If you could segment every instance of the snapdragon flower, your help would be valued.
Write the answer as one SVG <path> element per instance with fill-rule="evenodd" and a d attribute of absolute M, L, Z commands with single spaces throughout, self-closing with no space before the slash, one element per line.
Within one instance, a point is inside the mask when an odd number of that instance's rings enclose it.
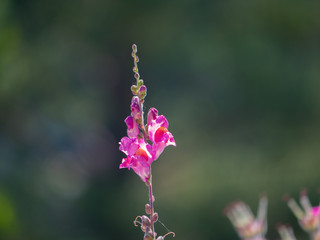
<path fill-rule="evenodd" d="M 149 115 L 147 127 L 149 135 L 149 139 L 153 142 L 152 149 L 154 159 L 157 159 L 162 152 L 163 152 L 164 148 L 170 145 L 176 146 L 176 144 L 173 136 L 168 130 L 168 128 L 169 124 L 167 120 L 163 115 L 159 116 L 158 115 L 158 111 L 154 108 L 153 108 L 149 110 L 148 117 Z"/>

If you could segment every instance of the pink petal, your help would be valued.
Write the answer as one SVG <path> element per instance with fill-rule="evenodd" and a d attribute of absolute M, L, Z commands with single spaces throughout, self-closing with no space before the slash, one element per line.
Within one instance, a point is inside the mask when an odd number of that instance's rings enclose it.
<path fill-rule="evenodd" d="M 158 158 L 163 151 L 166 146 L 167 145 L 163 142 L 157 142 L 159 143 L 154 143 L 152 146 L 153 159 L 155 160 L 158 159 Z"/>
<path fill-rule="evenodd" d="M 158 110 L 154 108 L 150 108 L 148 113 L 147 120 L 147 124 L 150 125 L 152 120 L 155 120 L 157 118 L 158 114 Z"/>
<path fill-rule="evenodd" d="M 122 162 L 119 167 L 120 169 L 125 168 L 129 168 L 130 170 L 130 165 L 132 161 L 133 160 L 129 157 L 125 158 L 122 160 Z"/>
<path fill-rule="evenodd" d="M 121 140 L 119 148 L 119 150 L 123 152 L 128 156 L 132 156 L 137 151 L 139 147 L 139 143 L 137 138 L 133 138 L 123 137 Z"/>
<path fill-rule="evenodd" d="M 131 116 L 128 116 L 125 120 L 125 122 L 127 126 L 127 133 L 130 138 L 134 138 L 138 137 L 139 133 L 139 129 L 135 119 Z"/>
<path fill-rule="evenodd" d="M 146 166 L 139 161 L 137 161 L 135 165 L 135 166 L 132 167 L 132 168 L 135 172 L 142 180 L 143 182 L 147 182 L 150 177 L 150 167 L 148 166 Z"/>
<path fill-rule="evenodd" d="M 142 112 L 141 110 L 139 98 L 138 96 L 133 96 L 131 106 L 131 115 L 136 119 L 140 119 L 141 117 L 141 112 Z"/>
<path fill-rule="evenodd" d="M 164 128 L 168 129 L 168 125 L 169 125 L 167 120 L 166 119 L 162 114 L 161 116 L 157 116 L 153 121 L 152 119 L 148 127 L 148 131 L 150 140 L 153 142 L 155 141 L 154 136 L 156 132 L 160 127 L 164 127 Z"/>

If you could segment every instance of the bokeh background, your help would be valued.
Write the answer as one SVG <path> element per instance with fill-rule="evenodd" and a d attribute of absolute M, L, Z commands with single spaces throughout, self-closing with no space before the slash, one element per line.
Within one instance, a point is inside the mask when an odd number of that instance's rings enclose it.
<path fill-rule="evenodd" d="M 118 141 L 127 133 L 123 119 L 130 113 L 131 85 L 134 81 L 132 70 L 131 45 L 136 42 L 140 59 L 139 70 L 148 88 L 145 108 L 155 107 L 168 118 L 178 147 L 168 147 L 153 167 L 154 188 L 156 199 L 155 206 L 163 223 L 176 233 L 176 239 L 238 239 L 229 221 L 222 213 L 227 204 L 237 199 L 247 202 L 256 213 L 259 195 L 266 191 L 270 202 L 268 213 L 269 230 L 267 236 L 271 240 L 278 237 L 275 226 L 279 222 L 291 223 L 299 239 L 307 239 L 307 235 L 301 231 L 295 219 L 281 198 L 286 192 L 298 199 L 301 188 L 307 188 L 313 205 L 319 202 L 318 196 L 320 160 L 320 24 L 320 1 L 236 0 L 225 1 L 167 0 L 158 1 L 134 0 L 80 0 L 74 1 L 0 0 L 0 240 L 103 240 L 142 239 L 142 232 L 133 226 L 133 218 L 143 213 L 147 197 L 147 189 L 139 178 L 131 171 L 117 169 L 123 156 L 118 150 Z M 156 227 L 160 235 L 167 231 L 159 223 Z"/>

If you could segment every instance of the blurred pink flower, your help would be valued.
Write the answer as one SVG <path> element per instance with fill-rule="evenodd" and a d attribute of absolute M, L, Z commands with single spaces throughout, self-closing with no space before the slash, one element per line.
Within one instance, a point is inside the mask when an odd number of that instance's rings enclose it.
<path fill-rule="evenodd" d="M 302 208 L 300 208 L 300 207 L 293 198 L 288 197 L 287 202 L 287 203 L 289 207 L 297 218 L 301 227 L 307 232 L 311 235 L 312 239 L 320 240 L 320 207 L 318 206 L 312 206 L 309 199 L 307 195 L 307 191 L 303 190 L 300 194 L 300 201 Z"/>
<path fill-rule="evenodd" d="M 239 236 L 243 240 L 265 240 L 265 236 L 267 228 L 267 208 L 268 202 L 266 197 L 262 196 L 260 199 L 258 211 L 256 218 L 252 212 L 248 205 L 243 202 L 239 201 L 235 202 L 231 204 L 225 209 L 225 213 L 232 223 Z"/>

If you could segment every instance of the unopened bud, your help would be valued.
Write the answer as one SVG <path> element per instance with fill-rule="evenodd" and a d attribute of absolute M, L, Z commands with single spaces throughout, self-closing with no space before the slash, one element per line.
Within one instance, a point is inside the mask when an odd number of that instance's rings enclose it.
<path fill-rule="evenodd" d="M 137 72 L 137 68 L 134 66 L 132 70 L 134 70 L 132 71 L 136 73 Z"/>
<path fill-rule="evenodd" d="M 148 111 L 147 122 L 149 124 L 151 124 L 151 121 L 156 119 L 156 118 L 158 115 L 158 110 L 154 108 L 150 108 L 149 113 Z"/>
<path fill-rule="evenodd" d="M 131 114 L 134 118 L 135 119 L 140 119 L 141 117 L 141 109 L 140 104 L 139 97 L 135 96 L 132 98 L 131 109 Z"/>
<path fill-rule="evenodd" d="M 140 99 L 144 99 L 146 97 L 147 93 L 147 87 L 144 85 L 143 85 L 139 88 L 138 95 Z"/>
<path fill-rule="evenodd" d="M 146 204 L 145 207 L 145 211 L 147 214 L 151 214 L 152 212 L 151 206 L 148 204 Z"/>
<path fill-rule="evenodd" d="M 140 88 L 143 84 L 144 83 L 142 79 L 139 79 L 137 82 L 137 87 Z"/>
<path fill-rule="evenodd" d="M 137 50 L 137 46 L 138 45 L 134 44 L 132 46 L 133 53 L 134 51 L 136 54 Z"/>
<path fill-rule="evenodd" d="M 151 220 L 153 223 L 157 222 L 158 218 L 158 213 L 154 213 L 151 217 Z"/>
<path fill-rule="evenodd" d="M 139 73 L 135 73 L 134 76 L 134 78 L 138 80 L 140 77 Z"/>
<path fill-rule="evenodd" d="M 127 126 L 127 133 L 128 137 L 133 138 L 137 137 L 139 134 L 139 129 L 135 119 L 131 116 L 128 116 L 125 120 L 125 122 Z"/>
<path fill-rule="evenodd" d="M 136 63 L 140 62 L 139 61 L 139 59 L 137 55 L 134 60 L 135 60 Z"/>
<path fill-rule="evenodd" d="M 138 87 L 136 85 L 132 85 L 131 88 L 132 94 L 134 95 L 138 95 Z"/>

